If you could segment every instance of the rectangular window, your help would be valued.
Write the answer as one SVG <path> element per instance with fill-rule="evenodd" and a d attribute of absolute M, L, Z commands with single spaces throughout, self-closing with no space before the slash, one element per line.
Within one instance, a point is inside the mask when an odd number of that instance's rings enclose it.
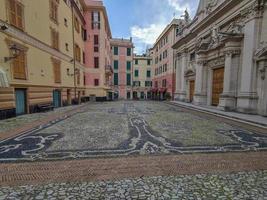
<path fill-rule="evenodd" d="M 99 47 L 97 46 L 94 47 L 94 52 L 99 52 Z"/>
<path fill-rule="evenodd" d="M 127 74 L 127 86 L 131 86 L 131 74 Z"/>
<path fill-rule="evenodd" d="M 99 68 L 99 57 L 94 57 L 94 68 Z"/>
<path fill-rule="evenodd" d="M 114 85 L 117 86 L 118 86 L 118 73 L 114 73 Z"/>
<path fill-rule="evenodd" d="M 82 37 L 83 41 L 87 41 L 87 30 L 83 28 L 82 29 Z"/>
<path fill-rule="evenodd" d="M 51 27 L 51 41 L 52 45 L 51 43 L 52 48 L 59 50 L 59 33 L 53 29 Z"/>
<path fill-rule="evenodd" d="M 80 25 L 79 21 L 77 17 L 74 17 L 74 27 L 77 33 L 80 33 Z"/>
<path fill-rule="evenodd" d="M 152 82 L 150 81 L 145 81 L 145 86 L 147 87 L 151 87 L 152 86 Z"/>
<path fill-rule="evenodd" d="M 94 79 L 94 86 L 99 86 L 99 79 Z"/>
<path fill-rule="evenodd" d="M 118 47 L 114 47 L 114 55 L 118 55 Z"/>
<path fill-rule="evenodd" d="M 127 61 L 127 70 L 130 71 L 131 69 L 131 62 L 129 61 Z"/>
<path fill-rule="evenodd" d="M 131 48 L 127 48 L 127 56 L 131 56 Z"/>
<path fill-rule="evenodd" d="M 135 65 L 138 65 L 138 59 L 135 59 Z"/>
<path fill-rule="evenodd" d="M 118 66 L 119 66 L 118 60 L 114 60 L 114 70 L 118 70 Z"/>
<path fill-rule="evenodd" d="M 58 8 L 59 0 L 50 0 L 50 19 L 56 23 L 57 25 L 58 23 Z"/>
<path fill-rule="evenodd" d="M 51 61 L 53 62 L 54 80 L 55 83 L 61 83 L 61 71 L 60 62 L 56 60 Z"/>
<path fill-rule="evenodd" d="M 165 78 L 163 81 L 162 79 L 162 87 L 166 87 L 167 86 L 167 82 Z"/>
<path fill-rule="evenodd" d="M 147 78 L 150 78 L 151 76 L 151 71 L 149 70 L 147 70 Z"/>
<path fill-rule="evenodd" d="M 16 0 L 8 0 L 8 8 L 9 20 L 10 24 L 11 24 L 22 30 L 24 29 L 24 9 L 23 4 L 22 4 Z"/>
<path fill-rule="evenodd" d="M 151 60 L 149 60 L 151 59 L 147 60 L 147 65 L 151 65 Z"/>
<path fill-rule="evenodd" d="M 94 45 L 99 45 L 99 36 L 98 35 L 94 35 Z"/>
<path fill-rule="evenodd" d="M 138 77 L 139 75 L 139 71 L 137 70 L 135 70 L 135 77 Z"/>
<path fill-rule="evenodd" d="M 13 75 L 14 79 L 21 79 L 26 80 L 26 56 L 24 52 L 20 52 L 19 56 L 16 57 L 13 61 Z"/>
<path fill-rule="evenodd" d="M 84 50 L 82 56 L 83 54 L 83 64 L 85 64 L 85 53 Z"/>
<path fill-rule="evenodd" d="M 81 61 L 81 51 L 80 47 L 76 44 L 75 45 L 75 60 L 79 62 Z"/>
<path fill-rule="evenodd" d="M 100 12 L 96 11 L 93 11 L 92 14 L 92 29 L 100 29 Z"/>
<path fill-rule="evenodd" d="M 76 74 L 76 79 L 77 85 L 80 85 L 80 80 L 81 76 L 80 71 L 81 70 L 77 69 Z"/>

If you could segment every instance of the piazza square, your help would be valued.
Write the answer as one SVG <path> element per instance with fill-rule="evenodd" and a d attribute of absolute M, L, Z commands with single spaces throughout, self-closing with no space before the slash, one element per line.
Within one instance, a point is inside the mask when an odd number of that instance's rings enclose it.
<path fill-rule="evenodd" d="M 141 0 L 115 0 L 8 0 L 0 2 L 0 200 L 23 199 L 55 200 L 59 199 L 126 200 L 267 200 L 267 14 L 267 0 L 261 0 Z"/>

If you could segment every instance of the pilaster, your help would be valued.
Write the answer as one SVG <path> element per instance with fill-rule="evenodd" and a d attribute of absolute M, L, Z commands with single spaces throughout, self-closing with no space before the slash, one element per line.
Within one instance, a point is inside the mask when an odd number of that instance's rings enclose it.
<path fill-rule="evenodd" d="M 207 76 L 208 70 L 206 65 L 207 63 L 204 58 L 201 55 L 197 55 L 196 70 L 196 80 L 195 85 L 194 104 L 197 105 L 207 105 Z"/>

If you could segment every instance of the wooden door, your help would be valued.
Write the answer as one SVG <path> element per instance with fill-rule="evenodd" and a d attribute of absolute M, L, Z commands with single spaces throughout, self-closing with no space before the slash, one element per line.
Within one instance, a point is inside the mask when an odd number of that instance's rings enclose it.
<path fill-rule="evenodd" d="M 195 89 L 195 82 L 196 81 L 192 80 L 190 82 L 190 102 L 193 102 L 194 93 Z"/>
<path fill-rule="evenodd" d="M 224 68 L 220 68 L 218 69 L 214 69 L 213 72 L 213 77 L 212 94 L 212 105 L 214 106 L 218 106 L 219 104 L 220 94 L 224 93 L 223 92 L 224 76 Z"/>

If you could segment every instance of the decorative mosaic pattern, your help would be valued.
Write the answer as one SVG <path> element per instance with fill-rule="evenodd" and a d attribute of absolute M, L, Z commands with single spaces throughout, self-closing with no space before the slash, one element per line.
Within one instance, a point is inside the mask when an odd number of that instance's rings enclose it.
<path fill-rule="evenodd" d="M 0 162 L 51 160 L 96 157 L 105 156 L 141 155 L 145 154 L 198 153 L 240 151 L 258 151 L 267 149 L 267 136 L 242 130 L 236 128 L 218 121 L 200 117 L 184 112 L 177 107 L 157 102 L 114 102 L 110 103 L 102 103 L 89 105 L 84 110 L 69 117 L 55 121 L 25 133 L 17 137 L 4 140 L 0 142 Z"/>

